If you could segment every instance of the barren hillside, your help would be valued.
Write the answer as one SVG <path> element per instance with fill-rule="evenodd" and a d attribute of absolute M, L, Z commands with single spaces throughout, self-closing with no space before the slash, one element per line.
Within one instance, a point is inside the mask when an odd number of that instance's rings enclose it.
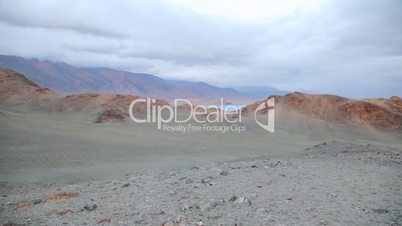
<path fill-rule="evenodd" d="M 389 99 L 367 99 L 359 100 L 351 99 L 334 95 L 318 94 L 306 94 L 298 92 L 294 92 L 283 96 L 275 96 L 276 108 L 288 111 L 294 111 L 320 119 L 328 121 L 338 122 L 361 126 L 369 126 L 382 129 L 402 129 L 402 115 L 401 111 L 402 107 L 402 98 L 394 96 Z M 244 110 L 244 112 L 252 112 L 265 101 L 259 101 L 247 106 Z M 265 108 L 259 113 L 266 113 L 267 109 Z"/>

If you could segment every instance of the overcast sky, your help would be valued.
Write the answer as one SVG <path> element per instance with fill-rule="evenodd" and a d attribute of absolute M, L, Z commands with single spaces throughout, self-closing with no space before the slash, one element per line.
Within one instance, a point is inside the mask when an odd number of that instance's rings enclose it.
<path fill-rule="evenodd" d="M 283 90 L 338 94 L 351 97 L 387 97 L 391 95 L 402 95 L 402 0 L 396 0 L 253 0 L 175 0 L 111 1 L 21 0 L 0 0 L 0 54 L 13 55 L 66 62 L 75 66 L 92 67 L 109 67 L 137 72 L 151 73 L 167 79 L 202 80 L 218 86 L 270 85 Z"/>

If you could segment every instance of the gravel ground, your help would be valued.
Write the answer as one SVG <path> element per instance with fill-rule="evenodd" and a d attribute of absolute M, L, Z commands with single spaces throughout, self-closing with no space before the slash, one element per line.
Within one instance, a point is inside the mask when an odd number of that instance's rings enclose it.
<path fill-rule="evenodd" d="M 38 184 L 20 185 L 3 182 L 0 189 L 0 223 L 7 225 L 175 225 L 402 225 L 402 169 L 401 150 L 369 145 L 359 145 L 337 141 L 333 141 L 311 147 L 291 156 L 276 159 L 262 158 L 216 163 L 206 166 L 183 169 L 166 172 L 151 172 L 144 174 L 136 174 L 117 179 L 71 184 Z"/>

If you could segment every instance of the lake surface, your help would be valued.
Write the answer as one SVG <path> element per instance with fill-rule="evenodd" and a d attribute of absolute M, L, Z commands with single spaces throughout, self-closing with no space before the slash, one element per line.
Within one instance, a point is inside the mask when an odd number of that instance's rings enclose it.
<path fill-rule="evenodd" d="M 225 111 L 236 111 L 246 106 L 247 105 L 233 104 L 205 104 L 201 105 L 198 105 L 206 109 L 217 109 Z"/>

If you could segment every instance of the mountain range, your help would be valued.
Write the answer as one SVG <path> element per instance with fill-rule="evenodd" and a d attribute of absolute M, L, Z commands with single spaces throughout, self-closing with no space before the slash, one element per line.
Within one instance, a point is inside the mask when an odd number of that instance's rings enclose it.
<path fill-rule="evenodd" d="M 64 96 L 60 96 L 48 89 L 40 86 L 28 79 L 23 74 L 7 69 L 0 69 L 0 109 L 16 109 L 28 111 L 33 110 L 56 112 L 89 112 L 97 115 L 95 122 L 105 122 L 124 121 L 128 120 L 128 115 L 127 111 L 128 107 L 132 101 L 141 97 L 130 95 L 95 93 L 86 93 Z M 364 99 L 358 100 L 333 95 L 321 94 L 306 94 L 298 92 L 294 92 L 281 96 L 275 95 L 275 108 L 278 114 L 296 112 L 317 119 L 332 122 L 383 129 L 398 130 L 402 129 L 402 98 L 394 96 L 389 99 L 379 98 Z M 257 107 L 267 101 L 267 99 L 246 106 L 242 110 L 246 115 L 255 112 Z M 136 106 L 135 111 L 140 113 L 146 111 L 146 103 Z M 155 105 L 168 105 L 169 103 L 162 100 L 156 100 Z M 265 107 L 260 113 L 266 114 L 269 109 Z M 179 82 L 182 84 L 187 82 Z"/>
<path fill-rule="evenodd" d="M 42 87 L 46 87 L 55 92 L 63 95 L 92 92 L 99 93 L 133 95 L 170 100 L 176 98 L 203 99 L 216 99 L 223 98 L 230 101 L 247 101 L 260 99 L 272 95 L 282 94 L 286 92 L 270 87 L 238 87 L 238 89 L 217 87 L 204 82 L 195 82 L 179 80 L 166 80 L 152 74 L 140 73 L 135 73 L 126 71 L 107 68 L 81 68 L 73 66 L 63 62 L 54 62 L 45 60 L 29 59 L 13 56 L 0 55 L 0 67 L 11 69 L 24 74 L 31 80 Z"/>

